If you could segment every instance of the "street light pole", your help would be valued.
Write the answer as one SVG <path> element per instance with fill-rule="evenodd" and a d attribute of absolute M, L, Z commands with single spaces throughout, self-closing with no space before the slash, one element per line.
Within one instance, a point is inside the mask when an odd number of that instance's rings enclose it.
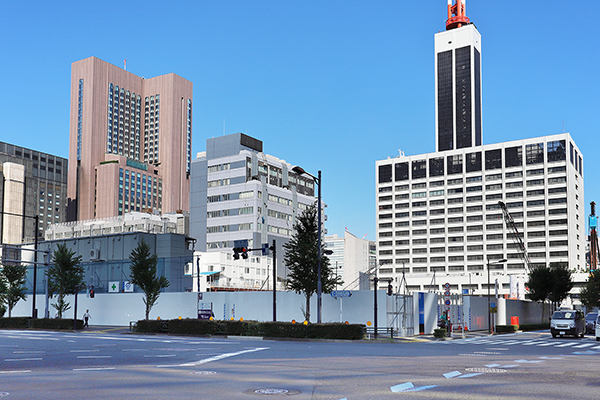
<path fill-rule="evenodd" d="M 317 229 L 318 239 L 317 241 L 318 249 L 317 294 L 317 323 L 321 323 L 322 309 L 322 290 L 321 267 L 322 250 L 321 249 L 321 226 L 322 222 L 321 211 L 321 186 L 322 181 L 321 170 L 318 171 L 317 177 L 307 172 L 300 166 L 296 166 L 292 168 L 292 171 L 300 175 L 304 174 L 308 175 L 313 178 L 318 186 L 318 192 L 317 213 L 318 225 Z"/>
<path fill-rule="evenodd" d="M 322 290 L 321 267 L 321 204 L 321 170 L 319 170 L 317 182 L 318 186 L 318 234 L 318 266 L 317 289 L 317 323 L 322 323 Z"/>

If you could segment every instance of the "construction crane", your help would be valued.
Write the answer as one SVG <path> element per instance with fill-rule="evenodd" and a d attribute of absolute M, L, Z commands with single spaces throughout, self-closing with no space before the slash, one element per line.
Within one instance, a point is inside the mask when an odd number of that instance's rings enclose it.
<path fill-rule="evenodd" d="M 510 214 L 504 202 L 500 201 L 499 200 L 498 204 L 503 211 L 504 219 L 508 229 L 512 231 L 513 240 L 519 249 L 521 257 L 525 264 L 525 268 L 528 273 L 531 269 L 531 263 L 524 243 L 512 216 Z"/>
<path fill-rule="evenodd" d="M 589 218 L 590 240 L 590 270 L 593 271 L 597 269 L 599 260 L 598 259 L 600 251 L 599 252 L 599 247 L 597 231 L 597 218 L 595 214 L 595 202 L 590 202 L 591 208 L 591 213 Z"/>

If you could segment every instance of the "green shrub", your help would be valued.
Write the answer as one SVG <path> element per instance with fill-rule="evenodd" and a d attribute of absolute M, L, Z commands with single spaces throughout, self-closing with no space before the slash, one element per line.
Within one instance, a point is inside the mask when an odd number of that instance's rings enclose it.
<path fill-rule="evenodd" d="M 496 333 L 512 333 L 516 332 L 519 328 L 519 325 L 497 325 L 496 328 Z"/>
<path fill-rule="evenodd" d="M 31 329 L 29 328 L 38 329 L 63 330 L 73 330 L 74 326 L 73 319 L 45 319 L 47 318 L 33 319 L 30 317 L 12 317 L 10 318 L 0 318 L 0 328 L 11 329 Z M 77 320 L 76 325 L 76 329 L 83 329 L 83 320 Z"/>
<path fill-rule="evenodd" d="M 298 338 L 340 339 L 351 340 L 359 340 L 363 338 L 365 333 L 365 326 L 357 324 L 348 325 L 339 323 L 325 324 L 311 324 L 307 325 L 284 322 L 231 321 L 188 319 L 176 319 L 167 321 L 148 321 L 144 320 L 138 321 L 134 328 L 134 332 L 151 333 L 167 332 L 171 334 L 188 335 L 220 335 Z"/>
<path fill-rule="evenodd" d="M 434 333 L 433 334 L 435 338 L 443 338 L 447 336 L 447 330 L 445 329 L 437 328 L 439 329 L 434 329 Z"/>
<path fill-rule="evenodd" d="M 530 331 L 543 330 L 550 329 L 550 324 L 548 323 L 541 323 L 537 324 L 528 324 L 520 325 L 519 328 L 522 331 Z"/>

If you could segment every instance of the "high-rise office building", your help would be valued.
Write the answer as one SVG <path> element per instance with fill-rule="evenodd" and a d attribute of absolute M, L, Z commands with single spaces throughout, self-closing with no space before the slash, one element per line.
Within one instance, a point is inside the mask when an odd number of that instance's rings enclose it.
<path fill-rule="evenodd" d="M 525 281 L 528 268 L 556 263 L 566 264 L 573 273 L 576 294 L 587 277 L 585 258 L 585 229 L 583 181 L 583 156 L 569 132 L 494 144 L 481 144 L 481 135 L 476 135 L 481 122 L 478 94 L 473 92 L 479 77 L 479 36 L 464 14 L 464 6 L 460 0 L 453 7 L 449 1 L 448 31 L 436 35 L 436 87 L 437 113 L 436 152 L 410 156 L 404 155 L 377 161 L 377 242 L 379 289 L 384 290 L 391 279 L 394 291 L 441 291 L 447 282 L 450 291 L 466 290 L 472 294 L 486 294 L 497 289 L 500 295 L 523 298 Z M 453 86 L 450 94 L 441 92 L 439 58 L 457 60 L 444 72 Z M 471 58 L 470 66 L 460 64 L 457 52 L 464 47 Z M 513 219 L 516 231 L 505 223 L 503 210 L 501 201 Z M 453 135 L 441 135 L 443 123 L 453 127 Z M 469 113 L 464 130 L 457 129 L 457 121 Z M 476 73 L 465 74 L 466 79 L 457 78 L 458 72 L 474 68 Z M 525 263 L 519 237 L 525 246 L 530 263 Z M 472 88 L 462 93 L 460 86 L 469 82 Z M 445 56 L 438 56 L 450 50 L 451 45 L 457 45 Z M 401 278 L 406 273 L 406 284 Z"/>
<path fill-rule="evenodd" d="M 297 217 L 310 205 L 315 204 L 315 182 L 310 176 L 297 174 L 292 171 L 293 166 L 282 160 L 263 152 L 263 142 L 241 133 L 237 133 L 208 139 L 205 152 L 198 153 L 197 157 L 192 163 L 190 226 L 191 236 L 197 240 L 196 249 L 200 251 L 227 251 L 231 257 L 231 249 L 236 246 L 236 242 L 243 241 L 249 248 L 260 249 L 263 244 L 272 245 L 272 240 L 276 240 L 277 252 L 278 276 L 282 277 L 286 274 L 283 264 L 283 244 L 287 242 L 293 233 Z M 261 252 L 251 252 L 248 256 L 259 256 Z"/>
<path fill-rule="evenodd" d="M 189 176 L 191 164 L 192 106 L 193 87 L 191 82 L 172 73 L 148 79 L 137 76 L 125 70 L 94 57 L 72 63 L 71 88 L 71 106 L 68 190 L 69 194 L 68 220 L 84 220 L 116 216 L 135 211 L 151 211 L 166 213 L 180 210 L 189 211 Z"/>
<path fill-rule="evenodd" d="M 435 64 L 436 124 L 436 151 L 452 150 L 482 145 L 481 79 L 481 37 L 478 31 L 466 15 L 464 1 L 458 0 L 455 6 L 448 0 L 448 19 L 446 25 L 446 31 L 435 34 Z"/>
<path fill-rule="evenodd" d="M 0 188 L 0 210 L 2 214 L 0 220 L 0 242 L 14 244 L 34 241 L 36 235 L 35 230 L 35 222 L 37 217 L 38 225 L 37 238 L 43 237 L 45 229 L 52 224 L 64 222 L 66 218 L 68 160 L 64 158 L 7 143 L 0 142 L 0 175 L 2 179 L 2 184 Z"/>

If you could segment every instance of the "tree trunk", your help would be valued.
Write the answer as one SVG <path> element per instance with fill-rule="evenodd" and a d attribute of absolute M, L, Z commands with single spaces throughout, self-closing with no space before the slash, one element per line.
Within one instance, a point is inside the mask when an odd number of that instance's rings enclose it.
<path fill-rule="evenodd" d="M 305 318 L 306 316 L 306 321 L 310 323 L 310 295 L 306 295 L 306 313 Z"/>

